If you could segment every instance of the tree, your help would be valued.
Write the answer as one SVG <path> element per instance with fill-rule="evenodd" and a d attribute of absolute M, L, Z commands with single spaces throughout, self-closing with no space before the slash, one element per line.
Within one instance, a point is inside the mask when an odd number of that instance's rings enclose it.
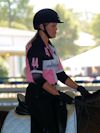
<path fill-rule="evenodd" d="M 94 35 L 96 42 L 97 45 L 100 45 L 100 14 L 96 14 L 93 18 L 90 25 L 90 32 Z"/>
<path fill-rule="evenodd" d="M 27 29 L 31 29 L 32 27 L 33 10 L 33 7 L 28 4 L 29 1 L 27 0 L 5 0 L 7 1 L 1 0 L 0 5 L 0 18 L 1 22 L 0 24 L 1 26 L 5 26 L 5 25 L 9 27 L 18 28 Z"/>
<path fill-rule="evenodd" d="M 4 77 L 8 77 L 8 70 L 6 66 L 8 65 L 6 63 L 5 60 L 2 60 L 4 59 L 0 57 L 0 78 Z"/>
<path fill-rule="evenodd" d="M 73 14 L 72 10 L 70 10 L 64 9 L 66 8 L 62 5 L 58 5 L 60 4 L 56 5 L 55 9 L 59 15 L 62 21 L 64 21 L 64 23 L 63 24 L 59 24 L 58 36 L 57 37 L 54 41 L 55 46 L 56 44 L 57 50 L 59 54 L 62 58 L 67 57 L 69 57 L 76 54 L 78 50 L 79 47 L 78 46 L 74 44 L 74 40 L 76 40 L 78 36 L 77 34 L 78 32 L 77 21 L 75 19 L 74 12 Z"/>

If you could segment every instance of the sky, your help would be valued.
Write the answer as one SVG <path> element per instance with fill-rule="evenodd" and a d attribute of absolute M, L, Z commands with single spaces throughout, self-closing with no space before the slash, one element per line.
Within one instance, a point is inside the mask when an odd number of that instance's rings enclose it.
<path fill-rule="evenodd" d="M 57 4 L 63 4 L 67 7 L 65 8 L 73 8 L 73 10 L 80 12 L 89 12 L 96 13 L 100 13 L 100 0 L 30 0 L 30 2 L 33 6 L 34 4 L 34 11 L 36 12 L 41 9 L 44 8 L 52 8 Z"/>

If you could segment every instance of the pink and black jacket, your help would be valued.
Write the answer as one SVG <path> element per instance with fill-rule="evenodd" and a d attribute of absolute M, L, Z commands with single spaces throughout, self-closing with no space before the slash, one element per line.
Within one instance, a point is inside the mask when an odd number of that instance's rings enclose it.
<path fill-rule="evenodd" d="M 33 83 L 39 85 L 41 88 L 43 84 L 48 81 L 49 83 L 54 85 L 55 84 L 56 84 L 58 80 L 59 80 L 64 83 L 65 81 L 68 77 L 65 73 L 62 66 L 60 61 L 56 53 L 55 47 L 52 45 L 50 41 L 49 42 L 48 48 L 47 46 L 46 46 L 40 36 L 37 34 L 35 38 L 27 44 L 26 49 L 26 76 L 27 80 L 29 83 Z"/>

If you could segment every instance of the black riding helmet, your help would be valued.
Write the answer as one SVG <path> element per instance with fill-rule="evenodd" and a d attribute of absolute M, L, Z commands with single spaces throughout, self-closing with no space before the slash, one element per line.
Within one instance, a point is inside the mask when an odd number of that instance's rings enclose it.
<path fill-rule="evenodd" d="M 46 9 L 42 9 L 36 13 L 33 19 L 33 25 L 34 29 L 38 30 L 38 26 L 41 24 L 53 22 L 58 23 L 64 23 L 62 22 L 61 22 L 59 17 L 57 13 L 57 12 L 54 11 L 54 10 L 47 8 Z"/>

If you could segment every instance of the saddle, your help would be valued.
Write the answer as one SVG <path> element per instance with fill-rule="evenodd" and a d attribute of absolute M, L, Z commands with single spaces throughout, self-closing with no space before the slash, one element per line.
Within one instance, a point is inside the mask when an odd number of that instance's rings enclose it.
<path fill-rule="evenodd" d="M 30 115 L 30 113 L 28 107 L 28 106 L 25 101 L 25 96 L 22 94 L 18 93 L 17 95 L 18 105 L 15 110 L 16 113 L 20 115 Z M 72 101 L 73 98 L 67 95 L 66 94 L 67 100 L 70 100 L 67 102 Z M 66 108 L 66 105 L 63 106 L 62 104 L 62 107 Z M 63 103 L 58 103 L 61 104 Z M 70 102 L 69 104 L 71 104 Z M 59 109 L 60 109 L 60 108 L 59 107 Z"/>
<path fill-rule="evenodd" d="M 30 115 L 27 104 L 26 104 L 25 100 L 25 96 L 22 94 L 17 94 L 18 105 L 15 110 L 16 113 L 20 115 Z"/>
<path fill-rule="evenodd" d="M 56 111 L 57 109 L 56 115 L 57 119 L 57 123 L 59 127 L 58 128 L 60 129 L 57 129 L 61 132 L 65 132 L 66 124 L 67 114 L 66 105 L 62 105 L 56 104 Z M 25 101 L 25 96 L 21 94 L 17 94 L 18 104 L 18 105 L 15 110 L 15 112 L 19 115 L 30 115 L 30 113 L 28 109 L 28 107 Z M 46 133 L 48 132 L 47 129 L 43 128 L 43 133 L 45 132 Z"/>

